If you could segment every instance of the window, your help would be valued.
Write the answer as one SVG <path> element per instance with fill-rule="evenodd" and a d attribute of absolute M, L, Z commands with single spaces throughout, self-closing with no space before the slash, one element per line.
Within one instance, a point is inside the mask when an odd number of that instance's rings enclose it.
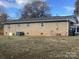
<path fill-rule="evenodd" d="M 44 23 L 41 23 L 42 28 L 44 25 Z"/>
<path fill-rule="evenodd" d="M 61 33 L 56 33 L 56 36 L 61 36 Z"/>
<path fill-rule="evenodd" d="M 79 27 L 77 27 L 77 32 L 79 32 Z"/>
<path fill-rule="evenodd" d="M 59 33 L 58 36 L 61 36 L 61 33 Z"/>
<path fill-rule="evenodd" d="M 55 29 L 58 30 L 58 27 Z"/>
<path fill-rule="evenodd" d="M 43 35 L 43 33 L 40 34 Z"/>
<path fill-rule="evenodd" d="M 27 34 L 28 35 L 29 35 L 28 31 Z"/>
<path fill-rule="evenodd" d="M 13 32 L 13 37 L 15 35 Z"/>
<path fill-rule="evenodd" d="M 6 34 L 7 36 L 7 32 L 5 32 Z"/>
<path fill-rule="evenodd" d="M 23 32 L 16 32 L 16 36 L 24 36 L 26 34 Z"/>

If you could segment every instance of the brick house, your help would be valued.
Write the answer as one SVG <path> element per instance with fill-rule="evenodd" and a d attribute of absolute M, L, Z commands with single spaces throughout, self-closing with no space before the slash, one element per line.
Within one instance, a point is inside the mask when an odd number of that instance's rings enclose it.
<path fill-rule="evenodd" d="M 31 36 L 67 36 L 72 35 L 73 30 L 72 32 L 72 26 L 75 26 L 73 25 L 77 23 L 77 20 L 75 16 L 53 16 L 55 17 L 45 18 L 39 18 L 29 19 L 31 18 L 20 20 L 15 20 L 4 22 L 4 35 L 9 36 L 10 35 L 14 36 L 18 35 L 22 34 L 20 35 Z"/>

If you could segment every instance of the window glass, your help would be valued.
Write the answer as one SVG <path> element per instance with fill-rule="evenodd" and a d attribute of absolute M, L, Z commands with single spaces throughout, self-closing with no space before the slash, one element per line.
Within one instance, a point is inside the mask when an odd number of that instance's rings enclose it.
<path fill-rule="evenodd" d="M 79 27 L 77 27 L 77 32 L 79 32 Z"/>
<path fill-rule="evenodd" d="M 40 34 L 43 35 L 43 33 Z"/>
<path fill-rule="evenodd" d="M 27 36 L 29 33 L 30 32 L 27 32 Z"/>

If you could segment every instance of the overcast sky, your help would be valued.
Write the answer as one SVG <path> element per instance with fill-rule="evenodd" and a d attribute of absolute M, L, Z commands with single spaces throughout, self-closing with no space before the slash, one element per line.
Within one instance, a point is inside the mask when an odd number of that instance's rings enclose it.
<path fill-rule="evenodd" d="M 64 16 L 73 15 L 74 11 L 75 7 L 74 9 L 75 1 L 76 0 L 43 0 L 48 2 L 46 3 L 48 3 L 50 7 L 51 13 L 53 16 Z M 20 11 L 22 8 L 24 4 L 30 3 L 35 0 L 0 0 L 0 6 L 4 6 L 5 8 L 6 13 L 7 12 L 11 19 L 12 18 L 20 17 Z"/>

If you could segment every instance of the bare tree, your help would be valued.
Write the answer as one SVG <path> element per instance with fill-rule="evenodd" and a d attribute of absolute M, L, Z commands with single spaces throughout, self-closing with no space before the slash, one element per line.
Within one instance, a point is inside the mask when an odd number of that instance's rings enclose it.
<path fill-rule="evenodd" d="M 7 14 L 3 13 L 0 13 L 0 22 L 4 22 L 7 21 Z"/>
<path fill-rule="evenodd" d="M 5 8 L 2 6 L 0 6 L 0 22 L 2 22 L 6 21 L 8 16 L 7 17 L 7 13 L 5 13 Z"/>
<path fill-rule="evenodd" d="M 36 1 L 32 2 L 32 4 L 28 4 L 24 6 L 24 8 L 22 12 L 22 18 L 36 18 L 47 17 L 49 14 L 49 7 L 47 3 L 42 1 Z"/>
<path fill-rule="evenodd" d="M 75 15 L 79 15 L 79 0 L 76 0 L 75 5 L 75 9 L 74 13 Z"/>
<path fill-rule="evenodd" d="M 3 22 L 7 21 L 7 14 L 5 12 L 5 8 L 2 6 L 0 6 L 0 35 L 3 35 L 4 31 L 3 30 Z"/>

